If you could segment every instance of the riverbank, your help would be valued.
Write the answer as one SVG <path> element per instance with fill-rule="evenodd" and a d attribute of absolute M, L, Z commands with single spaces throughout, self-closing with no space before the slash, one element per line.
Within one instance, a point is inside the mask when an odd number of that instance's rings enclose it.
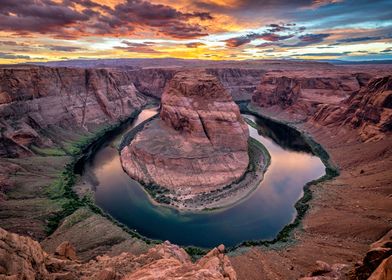
<path fill-rule="evenodd" d="M 113 185 L 107 184 L 107 183 L 99 187 L 100 190 L 108 189 L 102 193 L 106 198 L 108 195 L 112 195 L 113 192 L 118 193 L 117 185 L 123 186 L 125 181 L 129 180 L 127 176 L 123 171 L 121 165 L 115 160 L 117 159 L 119 161 L 118 155 L 114 156 L 117 152 L 115 149 L 114 143 L 117 143 L 117 140 L 113 140 L 115 141 L 107 144 L 108 147 L 99 152 L 95 157 L 102 158 L 99 154 L 106 155 L 108 156 L 108 162 L 104 157 L 103 160 L 93 163 L 94 166 L 100 166 L 102 165 L 107 166 L 111 166 L 109 170 L 104 167 L 100 168 L 95 171 L 94 172 L 95 168 L 91 170 L 91 174 L 98 172 L 97 174 L 108 174 L 106 175 L 99 175 L 96 180 L 101 181 L 106 181 L 110 178 L 110 174 L 118 174 L 114 176 L 119 179 L 118 183 L 114 183 Z M 120 214 L 125 210 L 120 205 L 124 205 L 125 208 L 127 203 L 132 203 L 129 207 L 129 211 L 138 211 L 142 216 L 145 215 L 145 209 L 143 208 L 132 207 L 133 204 L 137 205 L 141 202 L 145 200 L 150 200 L 149 204 L 157 204 L 157 202 L 152 199 L 148 194 L 140 195 L 136 193 L 132 193 L 133 197 L 139 198 L 139 200 L 132 202 L 133 201 L 120 200 L 124 202 L 117 201 L 116 196 L 112 197 L 116 200 L 107 200 L 103 203 L 101 199 L 100 205 L 107 205 L 103 207 L 108 211 L 116 216 L 119 220 L 128 225 L 129 222 L 131 228 L 143 229 L 144 226 L 136 224 L 134 221 L 129 221 Z M 252 140 L 250 147 L 251 146 L 254 150 L 250 152 L 251 159 L 253 157 L 252 161 L 261 159 L 268 158 L 268 162 L 270 161 L 270 157 L 269 157 L 268 153 L 262 145 L 258 145 L 258 141 Z M 232 251 L 239 247 L 249 246 L 253 246 L 258 244 L 262 244 L 266 245 L 271 243 L 271 241 L 263 241 L 268 238 L 267 236 L 262 238 L 260 237 L 258 239 L 262 241 L 250 241 L 243 242 L 238 246 L 232 247 L 228 250 Z M 139 120 L 136 127 L 132 125 L 132 129 L 129 129 L 127 133 L 128 135 L 130 134 L 135 135 L 135 131 L 139 131 L 142 126 L 148 122 L 148 119 L 144 121 Z M 297 138 L 301 136 L 298 132 L 298 134 L 293 133 L 296 131 L 287 132 L 295 138 L 289 138 L 288 142 L 293 141 L 297 145 L 302 142 Z M 306 146 L 296 147 L 296 148 L 292 147 L 293 151 L 303 151 L 309 153 L 311 149 Z M 132 141 L 132 137 L 128 137 L 125 135 L 122 137 L 124 141 L 128 142 Z M 302 184 L 301 183 L 294 187 L 299 191 L 303 184 L 304 184 L 308 181 L 304 180 Z M 120 213 L 115 211 L 116 207 L 108 206 L 113 204 L 118 205 L 120 210 L 121 209 Z M 293 129 L 283 125 L 281 133 L 286 133 L 285 131 L 288 129 Z M 158 189 L 153 190 L 160 196 L 162 195 L 162 191 Z M 295 203 L 297 195 L 295 195 L 293 202 L 289 202 L 290 207 Z M 144 188 L 137 186 L 132 186 L 132 189 L 136 188 L 137 189 L 144 190 Z M 254 123 L 247 121 L 251 126 L 256 127 Z M 148 207 L 150 209 L 155 212 L 156 207 Z M 210 210 L 216 210 L 213 212 L 223 212 L 215 208 Z M 282 240 L 284 236 L 281 233 L 279 236 L 280 240 Z M 260 157 L 260 153 L 264 151 L 265 155 L 262 157 Z M 250 240 L 247 238 L 241 239 L 236 242 L 240 242 L 243 240 Z M 283 145 L 284 148 L 287 144 L 280 143 L 276 145 Z M 324 173 L 317 173 L 321 174 L 311 178 L 316 178 Z M 256 163 L 255 166 L 263 166 L 259 163 Z M 250 169 L 254 168 L 254 165 L 250 165 Z M 125 192 L 122 193 L 121 197 L 124 197 Z M 238 243 L 233 243 L 229 245 L 232 246 Z M 114 167 L 118 165 L 120 170 L 116 170 L 119 168 Z M 198 251 L 198 249 L 194 248 L 193 251 Z M 252 128 L 252 133 L 255 133 L 254 129 Z M 281 163 L 283 168 L 284 162 Z M 285 223 L 280 226 L 284 227 Z M 154 217 L 150 217 L 150 219 L 154 219 Z M 115 179 L 114 178 L 109 180 L 111 181 Z M 126 191 L 127 188 L 124 188 L 124 191 Z M 278 143 L 280 141 L 274 140 Z M 321 166 L 324 167 L 320 161 Z M 270 187 L 264 186 L 268 189 Z M 119 138 L 118 135 L 115 139 Z M 285 139 L 287 142 L 287 136 Z M 163 208 L 162 211 L 166 211 Z M 260 210 L 264 212 L 264 210 L 259 209 Z M 257 211 L 253 212 L 257 214 Z M 193 212 L 187 212 L 190 214 Z M 279 175 L 275 172 L 278 177 Z M 283 137 L 282 135 L 278 137 Z M 289 155 L 286 153 L 287 157 Z M 256 196 L 260 198 L 263 197 Z M 211 215 L 216 215 L 212 213 Z M 137 220 L 139 218 L 134 218 Z M 225 209 L 220 208 L 221 210 Z M 229 197 L 230 199 L 233 197 Z M 233 204 L 233 208 L 235 208 Z M 238 203 L 234 204 L 237 205 Z M 90 172 L 87 173 L 90 174 Z M 238 202 L 238 200 L 235 201 Z"/>
<path fill-rule="evenodd" d="M 392 167 L 391 142 L 386 140 L 370 143 L 359 142 L 355 132 L 343 127 L 341 137 L 331 134 L 327 128 L 315 126 L 311 123 L 296 123 L 292 125 L 322 145 L 328 152 L 330 156 L 329 160 L 333 166 L 339 166 L 339 175 L 331 180 L 319 182 L 308 186 L 312 199 L 308 201 L 307 211 L 301 220 L 300 224 L 291 231 L 290 238 L 293 242 L 279 242 L 271 246 L 258 246 L 250 248 L 246 251 L 237 250 L 230 258 L 238 274 L 239 279 L 297 279 L 314 269 L 318 260 L 333 264 L 337 263 L 348 266 L 344 270 L 349 271 L 354 267 L 355 263 L 361 260 L 368 249 L 369 244 L 377 240 L 389 230 L 392 219 L 391 212 L 392 203 L 389 197 L 392 175 L 389 171 Z M 287 120 L 279 119 L 277 121 L 285 122 Z"/>
<path fill-rule="evenodd" d="M 270 156 L 267 150 L 263 145 L 253 138 L 249 138 L 248 145 L 249 164 L 247 169 L 243 176 L 236 181 L 220 189 L 211 191 L 194 194 L 182 194 L 154 184 L 146 184 L 140 183 L 148 194 L 150 199 L 151 203 L 183 211 L 193 212 L 194 211 L 212 211 L 230 207 L 238 203 L 250 195 L 259 185 L 270 163 Z M 152 119 L 149 119 L 140 124 L 123 136 L 120 146 L 120 150 L 131 143 L 136 134 L 141 131 L 144 127 Z"/>
<path fill-rule="evenodd" d="M 105 254 L 112 251 L 120 253 L 126 251 L 138 254 L 146 251 L 154 241 L 148 240 L 144 241 L 143 237 L 111 219 L 108 215 L 102 212 L 93 202 L 90 195 L 84 195 L 78 196 L 74 191 L 74 187 L 80 183 L 80 178 L 75 170 L 79 169 L 79 163 L 87 158 L 111 135 L 136 118 L 140 111 L 136 109 L 129 117 L 98 126 L 89 132 L 76 128 L 72 131 L 57 128 L 52 136 L 53 142 L 52 148 L 38 149 L 37 154 L 28 157 L 0 159 L 0 165 L 4 170 L 8 170 L 8 178 L 0 178 L 7 187 L 0 190 L 5 192 L 0 205 L 1 226 L 11 231 L 30 236 L 39 241 L 49 252 L 53 252 L 62 241 L 69 240 L 78 248 L 78 253 L 82 259 L 90 259 L 100 254 Z"/>
<path fill-rule="evenodd" d="M 255 108 L 245 103 L 245 106 L 240 106 L 241 110 L 241 113 L 250 114 L 265 120 L 272 122 L 291 128 L 293 132 L 291 133 L 299 133 L 303 138 L 309 147 L 313 154 L 319 157 L 325 166 L 325 175 L 319 178 L 305 184 L 303 188 L 303 196 L 296 202 L 294 206 L 297 212 L 297 213 L 293 221 L 282 229 L 274 239 L 270 240 L 251 240 L 245 241 L 229 249 L 229 251 L 233 252 L 241 247 L 262 246 L 268 247 L 272 245 L 283 246 L 288 242 L 296 241 L 293 235 L 293 231 L 301 225 L 301 222 L 309 208 L 309 203 L 313 197 L 311 187 L 320 183 L 330 180 L 339 175 L 338 167 L 332 162 L 327 151 L 308 134 L 300 130 L 292 124 L 281 120 L 277 120 L 265 115 Z M 246 118 L 247 123 L 254 128 L 258 129 L 257 124 Z"/>

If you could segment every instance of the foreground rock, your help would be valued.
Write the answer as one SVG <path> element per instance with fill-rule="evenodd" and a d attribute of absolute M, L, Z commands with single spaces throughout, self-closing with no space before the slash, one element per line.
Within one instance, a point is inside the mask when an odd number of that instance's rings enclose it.
<path fill-rule="evenodd" d="M 392 230 L 391 230 L 382 237 L 382 238 L 375 242 L 370 245 L 370 249 L 366 254 L 362 262 L 359 263 L 355 269 L 352 274 L 354 279 L 362 280 L 369 279 L 376 280 L 380 280 L 389 279 L 392 275 Z"/>
<path fill-rule="evenodd" d="M 241 115 L 238 107 L 215 77 L 204 72 L 195 71 L 178 73 L 170 82 L 163 95 L 160 118 L 152 121 L 135 138 L 132 142 L 121 151 L 121 158 L 124 169 L 132 177 L 142 182 L 146 185 L 157 185 L 175 193 L 175 199 L 181 200 L 191 198 L 196 194 L 214 191 L 222 188 L 241 178 L 247 169 L 249 161 L 248 152 L 248 128 Z"/>
<path fill-rule="evenodd" d="M 220 279 L 233 280 L 237 278 L 229 260 L 224 254 L 224 247 L 215 248 L 196 262 L 192 262 L 189 256 L 182 248 L 171 244 L 167 241 L 150 249 L 147 253 L 137 256 L 127 253 L 123 253 L 114 257 L 104 256 L 99 256 L 94 260 L 87 262 L 78 262 L 67 256 L 73 246 L 66 242 L 57 249 L 58 255 L 50 255 L 43 250 L 39 243 L 29 238 L 8 232 L 0 228 L 0 279 L 65 279 L 69 280 L 76 279 L 123 280 L 150 279 Z"/>

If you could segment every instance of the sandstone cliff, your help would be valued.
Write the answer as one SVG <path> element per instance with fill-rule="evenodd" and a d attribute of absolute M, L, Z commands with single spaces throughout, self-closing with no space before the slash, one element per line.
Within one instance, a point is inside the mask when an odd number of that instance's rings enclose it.
<path fill-rule="evenodd" d="M 180 72 L 171 80 L 163 95 L 160 116 L 145 127 L 128 146 L 121 151 L 121 156 L 123 167 L 130 176 L 148 185 L 155 184 L 173 191 L 178 195 L 180 194 L 188 198 L 195 194 L 215 190 L 223 187 L 240 178 L 246 170 L 248 165 L 247 141 L 249 133 L 247 127 L 240 114 L 238 106 L 233 102 L 231 97 L 214 76 L 198 71 L 194 72 Z"/>
<path fill-rule="evenodd" d="M 112 257 L 104 255 L 88 262 L 81 262 L 77 260 L 77 256 L 73 247 L 69 242 L 62 243 L 56 250 L 54 255 L 47 254 L 37 242 L 28 237 L 21 236 L 6 231 L 0 228 L 0 279 L 22 279 L 31 280 L 35 279 L 52 280 L 65 280 L 81 279 L 108 280 L 167 279 L 220 279 L 233 280 L 237 279 L 236 274 L 227 256 L 224 255 L 224 246 L 222 245 L 212 250 L 196 262 L 192 262 L 188 254 L 181 248 L 168 242 L 157 245 L 144 254 L 136 256 L 130 253 L 125 253 Z"/>
<path fill-rule="evenodd" d="M 323 125 L 333 127 L 337 127 L 346 125 L 357 130 L 360 136 L 363 141 L 379 140 L 385 137 L 386 134 L 392 132 L 392 76 L 385 76 L 385 77 L 373 79 L 364 87 L 361 90 L 353 92 L 349 98 L 339 105 L 325 105 L 321 106 L 314 116 L 312 120 Z"/>
<path fill-rule="evenodd" d="M 266 108 L 265 110 L 274 112 L 276 114 L 283 111 L 298 119 L 303 120 L 314 114 L 319 104 L 338 104 L 352 93 L 360 88 L 360 83 L 365 83 L 368 78 L 368 74 L 361 74 L 347 73 L 346 71 L 330 70 L 316 70 L 312 71 L 306 70 L 292 70 L 290 71 L 272 71 L 267 73 L 261 78 L 261 82 L 252 96 L 252 104 L 257 107 Z"/>
<path fill-rule="evenodd" d="M 241 68 L 211 68 L 205 70 L 210 74 L 216 76 L 235 101 L 240 101 L 251 100 L 252 95 L 256 87 L 259 83 L 260 79 L 264 74 L 267 71 L 263 69 Z"/>
<path fill-rule="evenodd" d="M 112 124 L 128 117 L 145 103 L 144 99 L 139 96 L 133 83 L 121 78 L 119 74 L 103 69 L 79 69 L 36 67 L 18 67 L 14 68 L 0 68 L 0 127 L 1 131 L 0 142 L 0 157 L 18 157 L 32 154 L 31 146 L 46 147 L 60 145 L 67 130 L 77 134 L 96 130 L 100 126 Z"/>

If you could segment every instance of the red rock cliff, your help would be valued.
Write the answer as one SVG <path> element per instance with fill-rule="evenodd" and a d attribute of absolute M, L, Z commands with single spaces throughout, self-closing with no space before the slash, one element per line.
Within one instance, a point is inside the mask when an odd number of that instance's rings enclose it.
<path fill-rule="evenodd" d="M 162 97 L 162 106 L 159 119 L 154 120 L 143 129 L 129 145 L 124 148 L 121 153 L 122 164 L 127 173 L 132 177 L 147 184 L 155 184 L 172 190 L 179 194 L 190 195 L 221 188 L 240 178 L 246 170 L 249 160 L 247 150 L 248 129 L 240 114 L 238 107 L 215 77 L 199 71 L 179 73 L 171 80 Z"/>

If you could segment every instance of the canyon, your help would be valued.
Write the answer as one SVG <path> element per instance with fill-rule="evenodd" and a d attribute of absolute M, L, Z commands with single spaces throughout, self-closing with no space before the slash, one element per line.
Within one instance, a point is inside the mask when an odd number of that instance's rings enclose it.
<path fill-rule="evenodd" d="M 248 147 L 248 128 L 240 113 L 239 109 L 217 78 L 202 71 L 178 72 L 169 83 L 162 96 L 160 114 L 159 118 L 149 122 L 121 152 L 121 159 L 124 170 L 133 178 L 147 185 L 156 185 L 170 191 L 169 198 L 172 204 L 185 208 L 188 200 L 197 200 L 199 196 L 211 192 L 215 192 L 228 186 L 242 177 L 246 171 L 249 164 Z M 208 205 L 208 201 L 204 202 Z"/>
<path fill-rule="evenodd" d="M 163 272 L 162 277 L 185 275 L 205 279 L 295 279 L 325 274 L 323 279 L 365 279 L 375 272 L 371 279 L 387 279 L 390 250 L 389 242 L 373 245 L 370 250 L 384 253 L 374 262 L 367 261 L 374 252 L 365 259 L 370 245 L 388 233 L 392 219 L 391 212 L 392 153 L 391 130 L 391 67 L 387 65 L 335 66 L 327 63 L 284 61 L 245 62 L 198 62 L 194 67 L 187 65 L 166 66 L 116 65 L 95 65 L 87 68 L 64 65 L 36 66 L 32 65 L 4 66 L 0 67 L 0 226 L 5 229 L 1 231 L 1 273 L 8 276 L 15 275 L 15 264 L 5 266 L 10 255 L 20 257 L 19 251 L 28 248 L 39 253 L 38 266 L 22 265 L 31 273 L 55 273 L 90 277 L 99 271 L 104 279 L 117 279 L 129 275 L 136 279 Z M 291 233 L 289 242 L 283 240 L 269 246 L 257 246 L 236 249 L 224 257 L 222 248 L 215 249 L 194 264 L 180 248 L 168 243 L 155 246 L 130 232 L 96 209 L 86 196 L 74 197 L 68 186 L 83 184 L 63 169 L 81 156 L 89 144 L 120 124 L 132 120 L 142 108 L 162 98 L 161 118 L 154 121 L 172 130 L 187 128 L 174 117 L 183 105 L 178 99 L 163 94 L 171 79 L 184 68 L 201 68 L 220 81 L 224 88 L 218 98 L 227 98 L 226 90 L 235 101 L 250 101 L 247 110 L 289 125 L 314 139 L 326 149 L 332 161 L 338 166 L 340 174 L 332 180 L 314 183 L 309 187 L 312 195 L 307 213 L 299 226 Z M 57 247 L 67 240 L 73 243 L 80 262 L 59 260 L 54 255 Z M 206 135 L 199 124 L 196 139 L 206 142 Z M 18 240 L 24 240 L 26 245 L 17 248 Z M 19 237 L 13 232 L 38 240 L 40 244 L 26 237 Z"/>

